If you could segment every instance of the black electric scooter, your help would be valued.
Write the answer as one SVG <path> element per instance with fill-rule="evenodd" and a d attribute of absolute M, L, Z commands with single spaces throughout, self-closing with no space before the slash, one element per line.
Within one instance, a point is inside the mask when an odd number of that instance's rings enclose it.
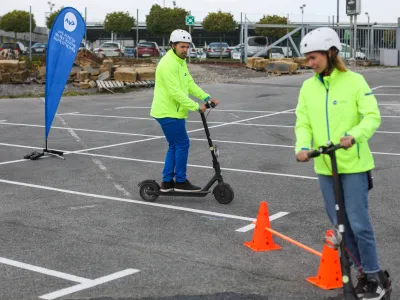
<path fill-rule="evenodd" d="M 211 139 L 210 134 L 205 116 L 203 112 L 200 112 L 201 117 L 207 138 L 213 162 L 213 166 L 215 173 L 211 180 L 199 191 L 189 192 L 178 192 L 176 191 L 164 192 L 160 190 L 160 185 L 155 180 L 149 179 L 143 181 L 139 183 L 140 191 L 140 195 L 144 201 L 155 202 L 159 196 L 170 196 L 193 197 L 206 197 L 211 191 L 209 190 L 217 180 L 219 182 L 214 188 L 212 193 L 217 201 L 221 204 L 229 204 L 234 198 L 234 192 L 230 185 L 224 182 L 222 177 L 220 165 L 217 158 L 219 157 L 219 152 L 217 148 L 213 143 Z M 206 105 L 207 109 L 215 107 L 214 103 L 207 100 Z"/>
<path fill-rule="evenodd" d="M 335 151 L 344 148 L 341 144 L 334 145 L 332 142 L 328 142 L 327 146 L 322 146 L 317 150 L 311 151 L 307 154 L 309 158 L 314 158 L 320 156 L 321 154 L 329 156 L 331 160 L 332 172 L 334 187 L 338 226 L 335 230 L 333 238 L 330 239 L 331 244 L 336 248 L 340 248 L 340 261 L 342 273 L 343 291 L 343 295 L 339 295 L 339 299 L 350 300 L 357 300 L 359 299 L 352 283 L 349 258 L 345 249 L 345 238 L 344 234 L 346 229 L 344 225 L 345 218 L 347 217 L 344 211 L 344 199 L 341 181 L 338 172 L 336 156 Z M 387 292 L 383 299 L 388 300 L 390 299 L 391 289 L 391 283 L 388 277 L 386 286 Z M 352 139 L 352 144 L 354 144 L 356 140 Z M 390 276 L 389 275 L 385 270 L 386 276 Z"/>

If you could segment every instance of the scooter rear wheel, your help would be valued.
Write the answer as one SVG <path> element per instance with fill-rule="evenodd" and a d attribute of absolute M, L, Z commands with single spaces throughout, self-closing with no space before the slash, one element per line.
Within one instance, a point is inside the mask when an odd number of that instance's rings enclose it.
<path fill-rule="evenodd" d="M 156 201 L 159 196 L 157 192 L 160 190 L 160 186 L 154 181 L 145 181 L 140 184 L 140 195 L 142 199 L 148 202 L 152 202 Z"/>
<path fill-rule="evenodd" d="M 230 185 L 226 183 L 222 183 L 224 184 L 219 184 L 214 188 L 213 193 L 216 200 L 221 204 L 229 204 L 234 198 L 234 192 Z"/>

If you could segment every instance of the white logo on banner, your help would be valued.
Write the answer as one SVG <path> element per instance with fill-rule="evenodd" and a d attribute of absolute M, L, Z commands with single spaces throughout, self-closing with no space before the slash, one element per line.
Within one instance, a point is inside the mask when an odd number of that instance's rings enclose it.
<path fill-rule="evenodd" d="M 73 13 L 69 12 L 65 15 L 64 20 L 64 27 L 67 31 L 71 32 L 75 30 L 77 25 L 77 19 L 75 15 Z"/>

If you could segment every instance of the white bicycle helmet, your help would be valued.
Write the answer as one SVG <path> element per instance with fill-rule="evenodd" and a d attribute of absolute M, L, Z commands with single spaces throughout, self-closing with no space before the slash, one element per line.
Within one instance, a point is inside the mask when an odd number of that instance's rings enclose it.
<path fill-rule="evenodd" d="M 185 30 L 177 29 L 172 32 L 170 36 L 170 42 L 174 43 L 181 42 L 185 42 L 190 43 L 192 42 L 192 38 L 190 34 L 186 31 Z"/>
<path fill-rule="evenodd" d="M 341 43 L 338 35 L 334 29 L 327 27 L 322 27 L 314 30 L 305 35 L 301 42 L 300 47 L 300 53 L 304 54 L 317 51 L 327 51 L 333 47 L 337 48 L 338 51 L 341 51 L 342 49 Z"/>

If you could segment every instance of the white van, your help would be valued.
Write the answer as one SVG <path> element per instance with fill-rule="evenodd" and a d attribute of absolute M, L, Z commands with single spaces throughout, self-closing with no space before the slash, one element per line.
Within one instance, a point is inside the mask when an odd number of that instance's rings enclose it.
<path fill-rule="evenodd" d="M 259 52 L 265 49 L 269 44 L 269 40 L 267 37 L 261 36 L 251 36 L 253 37 L 248 37 L 247 42 L 247 56 L 249 57 L 253 56 Z"/>

